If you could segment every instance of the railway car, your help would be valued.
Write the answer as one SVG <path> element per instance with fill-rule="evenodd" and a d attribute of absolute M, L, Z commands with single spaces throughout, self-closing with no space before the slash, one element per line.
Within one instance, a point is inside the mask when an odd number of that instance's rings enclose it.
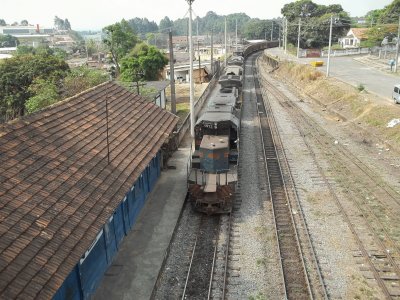
<path fill-rule="evenodd" d="M 208 214 L 227 213 L 231 211 L 238 179 L 237 168 L 239 153 L 239 140 L 241 108 L 242 98 L 241 94 L 244 74 L 243 69 L 244 58 L 257 51 L 271 47 L 276 47 L 279 43 L 272 41 L 252 44 L 234 54 L 229 60 L 218 81 L 218 92 L 210 99 L 207 107 L 195 124 L 195 145 L 188 164 L 188 198 L 195 210 Z"/>
<path fill-rule="evenodd" d="M 211 98 L 205 111 L 196 122 L 194 130 L 195 132 L 195 147 L 190 162 L 188 176 L 188 195 L 191 202 L 196 210 L 208 214 L 227 213 L 231 211 L 235 191 L 237 182 L 237 174 L 238 152 L 239 148 L 238 141 L 240 126 L 241 92 L 243 70 L 241 66 L 235 65 L 228 65 L 223 72 L 218 82 L 218 92 Z"/>

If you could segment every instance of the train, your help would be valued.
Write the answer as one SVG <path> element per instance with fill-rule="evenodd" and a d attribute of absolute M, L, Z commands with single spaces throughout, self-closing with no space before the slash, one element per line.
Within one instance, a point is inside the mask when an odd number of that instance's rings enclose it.
<path fill-rule="evenodd" d="M 231 212 L 238 180 L 239 140 L 242 100 L 242 91 L 244 72 L 244 62 L 246 57 L 252 53 L 276 45 L 265 42 L 251 45 L 242 50 L 236 51 L 229 59 L 218 80 L 217 90 L 208 101 L 208 105 L 195 123 L 194 132 L 194 149 L 189 159 L 187 180 L 188 188 L 188 198 L 196 211 L 207 214 L 223 214 Z"/>

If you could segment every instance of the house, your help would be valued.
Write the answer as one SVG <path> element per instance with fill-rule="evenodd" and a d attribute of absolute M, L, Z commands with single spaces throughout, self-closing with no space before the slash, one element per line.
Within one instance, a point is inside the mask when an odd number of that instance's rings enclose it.
<path fill-rule="evenodd" d="M 169 86 L 170 82 L 169 80 L 165 80 L 161 81 L 147 81 L 146 83 L 146 87 L 151 87 L 154 91 L 155 92 L 150 95 L 154 99 L 154 103 L 158 106 L 164 109 L 166 108 L 167 97 L 166 96 L 166 88 Z"/>
<path fill-rule="evenodd" d="M 198 63 L 194 63 L 193 68 L 193 74 L 194 82 L 197 83 L 202 83 L 207 82 L 209 81 L 208 76 L 211 72 L 210 67 L 211 69 L 211 64 L 209 63 L 202 63 L 201 62 L 200 67 Z M 174 76 L 176 81 L 181 83 L 184 82 L 189 82 L 189 78 L 190 66 L 188 65 L 180 65 L 174 67 Z M 166 70 L 166 76 L 165 74 L 166 79 L 171 80 L 170 75 L 170 66 L 168 65 L 165 70 Z"/>
<path fill-rule="evenodd" d="M 121 246 L 121 242 L 133 227 L 137 218 L 161 172 L 162 148 L 177 124 L 177 117 L 113 82 L 107 82 L 38 112 L 0 126 L 0 299 L 89 299 Z"/>
<path fill-rule="evenodd" d="M 339 44 L 340 44 L 342 48 L 355 48 L 360 47 L 361 41 L 367 38 L 367 33 L 369 29 L 367 28 L 351 28 L 345 37 L 339 38 Z"/>

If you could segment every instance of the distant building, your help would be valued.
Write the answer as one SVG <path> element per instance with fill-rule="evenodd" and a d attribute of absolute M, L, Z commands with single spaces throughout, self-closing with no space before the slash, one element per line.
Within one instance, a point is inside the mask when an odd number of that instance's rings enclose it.
<path fill-rule="evenodd" d="M 198 64 L 194 64 L 193 69 L 193 74 L 194 82 L 197 83 L 202 83 L 207 82 L 209 81 L 208 76 L 211 72 L 211 64 L 209 63 L 201 63 L 200 68 Z M 180 83 L 185 82 L 189 82 L 189 78 L 190 66 L 188 65 L 181 65 L 179 66 L 175 66 L 174 71 L 174 76 L 176 81 Z M 170 68 L 169 64 L 166 68 L 166 76 L 165 74 L 166 79 L 171 80 L 170 75 Z"/>
<path fill-rule="evenodd" d="M 0 34 L 7 35 L 11 35 L 18 38 L 23 37 L 36 36 L 40 35 L 41 36 L 49 36 L 55 33 L 53 28 L 50 28 L 40 27 L 38 23 L 36 26 L 32 25 L 22 26 L 9 26 L 11 25 L 4 26 L 0 26 Z"/>
<path fill-rule="evenodd" d="M 340 44 L 342 48 L 355 48 L 360 47 L 361 41 L 367 38 L 367 34 L 368 28 L 350 28 L 349 32 L 347 33 L 345 37 L 339 38 L 339 44 Z"/>

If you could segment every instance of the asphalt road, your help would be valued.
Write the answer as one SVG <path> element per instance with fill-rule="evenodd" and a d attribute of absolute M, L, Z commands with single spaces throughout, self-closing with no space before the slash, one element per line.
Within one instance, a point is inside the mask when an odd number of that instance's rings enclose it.
<path fill-rule="evenodd" d="M 365 87 L 366 91 L 376 94 L 384 98 L 388 101 L 392 102 L 391 97 L 393 86 L 400 83 L 400 76 L 395 75 L 378 70 L 373 67 L 355 60 L 354 61 L 354 56 L 346 56 L 344 57 L 331 57 L 330 62 L 330 76 L 332 76 L 357 87 L 361 84 Z M 268 53 L 290 60 L 299 61 L 297 62 L 308 64 L 312 61 L 318 60 L 319 61 L 324 61 L 324 65 L 317 68 L 322 72 L 326 73 L 327 58 L 297 58 L 292 55 L 285 55 L 282 49 L 277 48 L 267 49 Z"/>

